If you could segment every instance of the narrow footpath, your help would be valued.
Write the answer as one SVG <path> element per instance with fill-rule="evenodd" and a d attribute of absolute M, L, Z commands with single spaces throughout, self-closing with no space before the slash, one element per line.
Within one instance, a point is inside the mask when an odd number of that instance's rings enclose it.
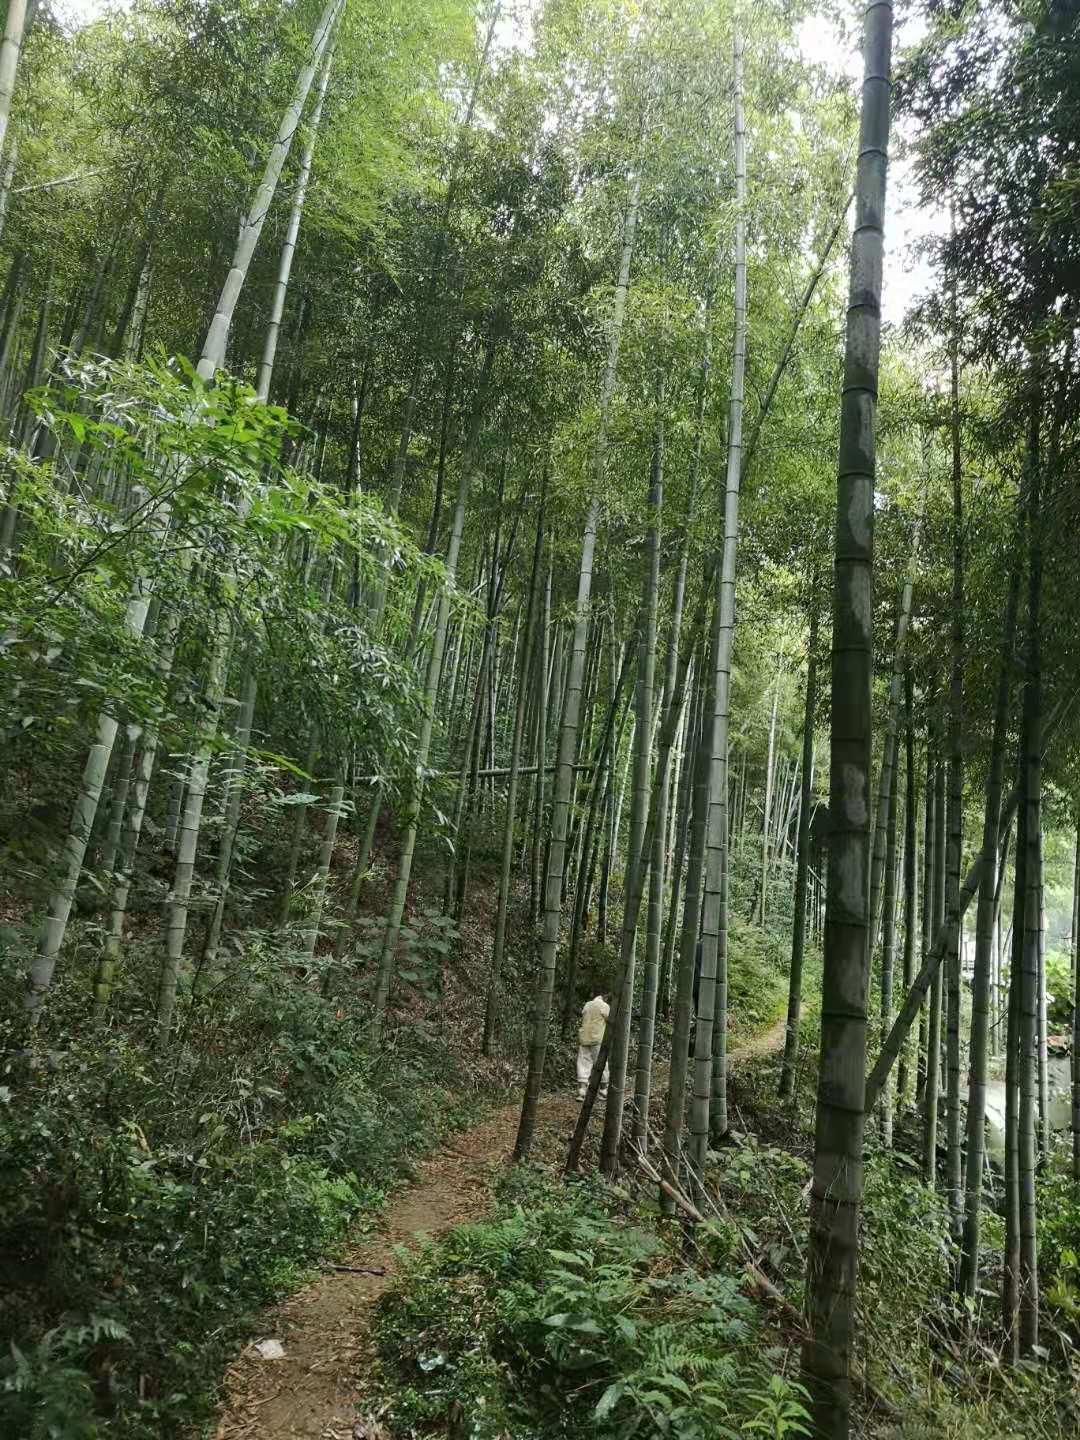
<path fill-rule="evenodd" d="M 478 1126 L 457 1136 L 417 1165 L 419 1180 L 391 1198 L 374 1234 L 367 1234 L 343 1256 L 342 1265 L 384 1273 L 367 1274 L 333 1269 L 265 1314 L 259 1336 L 279 1341 L 284 1353 L 281 1359 L 263 1359 L 252 1342 L 225 1374 L 227 1396 L 214 1440 L 367 1440 L 378 1440 L 380 1428 L 357 1419 L 365 1413 L 360 1383 L 370 1342 L 368 1316 L 371 1307 L 392 1281 L 396 1268 L 395 1247 L 412 1247 L 463 1222 L 478 1218 L 491 1207 L 493 1185 L 511 1153 L 520 1111 L 520 1100 L 499 1109 Z M 571 1092 L 543 1097 L 538 1137 L 568 1138 L 578 1109 Z"/>
<path fill-rule="evenodd" d="M 385 1432 L 365 1407 L 361 1384 L 370 1356 L 369 1309 L 395 1278 L 397 1246 L 412 1248 L 458 1224 L 478 1218 L 490 1209 L 493 1187 L 511 1152 L 520 1112 L 520 1100 L 514 1100 L 468 1132 L 461 1133 L 418 1165 L 419 1179 L 391 1199 L 374 1233 L 365 1234 L 345 1255 L 341 1263 L 353 1269 L 331 1270 L 265 1315 L 259 1336 L 280 1342 L 282 1358 L 264 1359 L 252 1342 L 225 1374 L 227 1394 L 214 1440 L 381 1440 Z M 538 1149 L 554 1146 L 561 1155 L 578 1115 L 572 1090 L 542 1098 L 537 1135 Z M 730 1053 L 731 1064 L 777 1049 L 783 1042 L 783 1020 Z"/>

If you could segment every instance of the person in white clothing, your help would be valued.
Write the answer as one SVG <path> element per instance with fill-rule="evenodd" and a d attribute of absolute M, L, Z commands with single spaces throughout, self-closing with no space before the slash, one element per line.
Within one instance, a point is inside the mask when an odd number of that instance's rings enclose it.
<path fill-rule="evenodd" d="M 579 1043 L 577 1063 L 578 1100 L 583 1100 L 595 1060 L 603 1040 L 610 1008 L 603 994 L 599 994 L 583 1005 L 581 1023 L 579 1029 Z M 601 1079 L 600 1099 L 606 1097 L 609 1074 L 606 1064 Z"/>

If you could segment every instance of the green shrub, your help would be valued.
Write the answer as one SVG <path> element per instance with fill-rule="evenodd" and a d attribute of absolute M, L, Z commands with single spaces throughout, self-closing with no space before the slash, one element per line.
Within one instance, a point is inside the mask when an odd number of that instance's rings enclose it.
<path fill-rule="evenodd" d="M 118 1026 L 87 1037 L 83 1020 L 92 947 L 60 977 L 40 1050 L 27 1057 L 15 1026 L 0 1029 L 0 1277 L 6 1300 L 0 1315 L 0 1348 L 10 1357 L 0 1387 L 0 1434 L 78 1439 L 100 1432 L 130 1437 L 179 1435 L 209 1416 L 213 1385 L 251 1314 L 297 1286 L 312 1263 L 327 1254 L 357 1217 L 375 1214 L 414 1150 L 437 1143 L 449 1126 L 472 1118 L 450 1087 L 461 1082 L 445 1050 L 417 1028 L 399 1031 L 377 1057 L 368 1049 L 361 1010 L 327 1003 L 295 977 L 290 954 L 265 936 L 254 935 L 241 960 L 224 970 L 212 995 L 186 996 L 175 1051 L 161 1057 L 151 1045 L 152 1016 L 139 1014 L 140 996 L 152 993 L 153 951 L 132 948 L 126 980 L 116 998 Z M 21 979 L 15 967 L 0 973 L 0 984 L 15 992 Z M 17 1013 L 12 992 L 4 1013 Z"/>
<path fill-rule="evenodd" d="M 1038 1192 L 1038 1255 L 1043 1289 L 1047 1300 L 1054 1308 L 1056 1319 L 1076 1340 L 1080 1340 L 1080 1192 L 1072 1178 L 1067 1164 L 1063 1161 L 1047 1169 L 1040 1181 Z"/>
<path fill-rule="evenodd" d="M 610 1210 L 599 1188 L 563 1186 L 534 1169 L 517 1172 L 493 1219 L 457 1229 L 407 1262 L 401 1283 L 379 1308 L 378 1335 L 394 1433 L 402 1435 L 430 1434 L 468 1414 L 471 1436 L 482 1437 L 667 1436 L 690 1440 L 748 1435 L 794 1436 L 809 1433 L 800 1391 L 775 1371 L 785 1352 L 770 1347 L 756 1307 L 739 1292 L 737 1277 L 725 1272 L 698 1273 L 684 1265 L 677 1248 Z"/>

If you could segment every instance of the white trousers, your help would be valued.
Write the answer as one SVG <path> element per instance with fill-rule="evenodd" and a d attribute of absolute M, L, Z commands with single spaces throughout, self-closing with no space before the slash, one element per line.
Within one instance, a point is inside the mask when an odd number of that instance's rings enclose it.
<path fill-rule="evenodd" d="M 588 1045 L 579 1045 L 578 1049 L 576 1066 L 579 1099 L 584 1097 L 594 1063 L 600 1048 L 599 1043 Z M 600 1096 L 606 1095 L 609 1076 L 608 1066 L 605 1065 L 601 1083 Z"/>

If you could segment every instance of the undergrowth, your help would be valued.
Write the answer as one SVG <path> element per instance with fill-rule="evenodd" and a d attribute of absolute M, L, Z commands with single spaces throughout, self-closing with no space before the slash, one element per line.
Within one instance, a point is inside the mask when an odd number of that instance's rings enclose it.
<path fill-rule="evenodd" d="M 400 1284 L 381 1306 L 377 1321 L 382 1386 L 389 1403 L 388 1423 L 394 1436 L 468 1435 L 479 1440 L 549 1440 L 582 1435 L 703 1440 L 760 1435 L 780 1438 L 809 1434 L 802 1392 L 789 1374 L 789 1349 L 766 1326 L 756 1306 L 741 1292 L 738 1268 L 696 1268 L 684 1260 L 679 1227 L 652 1230 L 612 1193 L 592 1184 L 565 1186 L 536 1167 L 518 1167 L 504 1183 L 499 1206 L 489 1220 L 460 1227 L 407 1260 Z"/>
<path fill-rule="evenodd" d="M 365 1041 L 361 1007 L 344 998 L 330 1007 L 302 979 L 282 941 L 249 931 L 242 950 L 214 979 L 212 998 L 188 999 L 176 1047 L 164 1056 L 155 1051 L 153 1014 L 139 997 L 153 995 L 154 952 L 133 945 L 109 1026 L 86 1033 L 89 958 L 72 962 L 55 987 L 47 1028 L 27 1053 L 25 1032 L 8 1022 L 0 1030 L 0 1293 L 0 1434 L 26 1440 L 84 1440 L 104 1433 L 131 1438 L 186 1434 L 210 1417 L 216 1381 L 253 1312 L 298 1286 L 311 1264 L 330 1253 L 351 1222 L 377 1214 L 387 1190 L 410 1172 L 409 1156 L 437 1144 L 450 1127 L 472 1122 L 479 1104 L 440 1039 L 421 1025 L 398 1027 L 377 1060 Z M 17 1014 L 23 957 L 8 953 L 0 977 L 7 1015 Z"/>
<path fill-rule="evenodd" d="M 728 941 L 728 1001 L 730 1016 L 731 1045 L 736 1045 L 769 1027 L 786 1014 L 791 937 L 773 926 L 763 929 L 734 914 L 729 922 Z"/>
<path fill-rule="evenodd" d="M 1052 1163 L 1039 1178 L 1040 1266 L 1046 1287 L 1043 1352 L 1038 1360 L 1016 1366 L 1004 1363 L 999 1299 L 1004 1226 L 988 1198 L 982 1225 L 983 1285 L 974 1308 L 963 1305 L 952 1289 L 958 1256 L 943 1195 L 921 1183 L 921 1166 L 903 1148 L 907 1130 L 898 1124 L 896 1148 L 883 1148 L 873 1121 L 867 1125 L 856 1327 L 856 1359 L 867 1382 L 858 1398 L 861 1410 L 857 1434 L 899 1440 L 1070 1440 L 1080 1432 L 1080 1331 L 1077 1327 L 1075 1256 L 1080 1240 L 1080 1210 L 1062 1167 Z M 801 1305 L 805 1271 L 805 1243 L 812 1134 L 812 1087 L 804 1087 L 794 1103 L 777 1101 L 779 1057 L 762 1056 L 733 1079 L 733 1103 L 768 1144 L 749 1134 L 744 1143 L 715 1154 L 710 1171 L 711 1189 L 721 1213 L 733 1217 L 773 1281 L 794 1304 Z M 804 1060 L 807 1076 L 816 1073 L 816 1055 Z"/>

